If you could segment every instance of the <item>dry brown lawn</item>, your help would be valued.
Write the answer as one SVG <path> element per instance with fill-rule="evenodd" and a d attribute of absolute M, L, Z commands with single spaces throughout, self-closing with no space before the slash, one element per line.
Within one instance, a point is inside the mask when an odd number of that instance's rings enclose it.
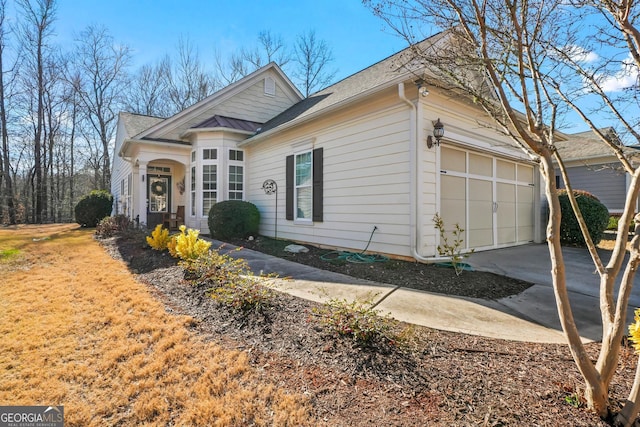
<path fill-rule="evenodd" d="M 49 225 L 2 228 L 0 232 L 0 405 L 65 405 L 65 426 L 118 425 L 310 425 L 308 404 L 302 397 L 287 394 L 274 386 L 258 382 L 255 370 L 248 365 L 246 353 L 225 350 L 213 343 L 204 342 L 189 330 L 192 318 L 167 313 L 161 303 L 154 299 L 145 286 L 135 281 L 122 262 L 111 259 L 92 238 L 92 232 L 73 225 Z"/>

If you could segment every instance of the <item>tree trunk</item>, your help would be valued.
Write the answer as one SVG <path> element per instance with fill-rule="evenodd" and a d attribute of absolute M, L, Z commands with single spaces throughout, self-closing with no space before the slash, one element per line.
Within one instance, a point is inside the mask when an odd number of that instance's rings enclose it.
<path fill-rule="evenodd" d="M 566 276 L 560 239 L 561 210 L 555 182 L 555 170 L 549 154 L 541 154 L 541 171 L 543 175 L 545 186 L 545 192 L 549 205 L 549 218 L 547 226 L 547 241 L 551 260 L 553 285 L 557 308 L 564 335 L 567 339 L 572 356 L 585 382 L 585 397 L 588 407 L 604 418 L 609 415 L 608 400 L 608 389 L 603 383 L 600 375 L 591 361 L 584 347 L 573 316 L 566 285 Z"/>

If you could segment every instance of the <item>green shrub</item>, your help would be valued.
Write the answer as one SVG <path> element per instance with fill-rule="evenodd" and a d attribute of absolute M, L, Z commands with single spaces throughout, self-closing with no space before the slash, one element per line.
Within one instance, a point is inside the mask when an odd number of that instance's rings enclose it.
<path fill-rule="evenodd" d="M 94 190 L 80 199 L 80 200 L 75 207 L 75 214 L 76 222 L 83 227 L 95 227 L 104 218 L 109 216 L 112 210 L 113 198 L 111 194 L 104 190 Z"/>
<path fill-rule="evenodd" d="M 610 230 L 617 231 L 619 223 L 620 217 L 618 216 L 611 216 L 609 219 L 608 225 L 607 226 L 607 230 Z M 635 223 L 632 219 L 629 226 L 629 232 L 633 232 L 635 228 Z"/>
<path fill-rule="evenodd" d="M 251 311 L 264 315 L 266 309 L 273 306 L 275 301 L 276 295 L 274 291 L 267 287 L 260 284 L 249 278 L 245 278 L 227 283 L 222 286 L 213 289 L 211 296 L 218 303 L 236 312 L 246 313 Z"/>
<path fill-rule="evenodd" d="M 235 313 L 244 314 L 251 312 L 266 315 L 266 309 L 275 306 L 277 294 L 271 289 L 258 282 L 259 278 L 254 276 L 247 262 L 243 258 L 235 259 L 227 254 L 220 254 L 219 249 L 210 251 L 206 256 L 201 256 L 190 262 L 181 262 L 180 265 L 184 267 L 187 279 L 195 286 L 204 286 L 211 289 L 211 299 Z"/>
<path fill-rule="evenodd" d="M 609 213 L 607 208 L 594 196 L 586 191 L 574 190 L 575 197 L 583 217 L 586 223 L 589 234 L 594 244 L 598 244 L 602 238 L 605 230 L 609 222 Z M 578 223 L 570 204 L 569 198 L 565 190 L 560 190 L 559 195 L 562 217 L 560 233 L 560 239 L 563 244 L 582 246 L 586 244 Z"/>
<path fill-rule="evenodd" d="M 185 275 L 192 284 L 198 286 L 205 286 L 210 288 L 214 288 L 238 281 L 245 277 L 253 275 L 248 263 L 242 258 L 235 259 L 227 254 L 221 254 L 220 249 L 210 250 L 206 256 L 201 256 L 190 262 L 180 262 L 180 264 L 185 270 Z M 241 251 L 239 247 L 236 251 Z"/>
<path fill-rule="evenodd" d="M 387 343 L 395 344 L 399 339 L 399 335 L 393 332 L 398 322 L 389 317 L 380 315 L 379 311 L 371 308 L 370 301 L 362 302 L 356 301 L 350 302 L 346 300 L 332 299 L 319 307 L 312 310 L 313 317 L 311 319 L 316 321 L 334 335 L 352 338 L 358 346 L 371 346 L 378 342 L 383 341 Z"/>
<path fill-rule="evenodd" d="M 256 206 L 251 203 L 237 200 L 231 200 L 214 204 L 209 211 L 208 220 L 209 229 L 212 237 L 223 240 L 228 238 L 241 237 L 246 237 L 253 234 L 257 234 L 259 226 L 260 214 Z"/>
<path fill-rule="evenodd" d="M 95 235 L 99 237 L 104 238 L 112 237 L 117 234 L 119 234 L 132 228 L 133 224 L 129 217 L 125 215 L 119 214 L 120 215 L 110 216 L 106 217 L 101 220 L 96 227 Z"/>

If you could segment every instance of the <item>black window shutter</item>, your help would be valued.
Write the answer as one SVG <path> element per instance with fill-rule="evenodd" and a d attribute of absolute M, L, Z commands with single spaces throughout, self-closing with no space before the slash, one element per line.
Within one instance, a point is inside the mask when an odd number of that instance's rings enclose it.
<path fill-rule="evenodd" d="M 294 204 L 293 200 L 294 194 L 294 157 L 295 156 L 291 155 L 286 157 L 286 218 L 288 220 L 294 220 Z"/>
<path fill-rule="evenodd" d="M 313 221 L 319 222 L 323 222 L 323 148 L 318 148 L 313 150 L 313 208 L 312 217 Z"/>

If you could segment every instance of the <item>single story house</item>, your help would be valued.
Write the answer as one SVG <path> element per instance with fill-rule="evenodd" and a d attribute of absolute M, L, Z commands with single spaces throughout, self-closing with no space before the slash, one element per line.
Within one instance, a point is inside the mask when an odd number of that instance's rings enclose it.
<path fill-rule="evenodd" d="M 571 185 L 574 190 L 584 190 L 596 196 L 608 209 L 611 214 L 619 214 L 623 211 L 627 192 L 631 177 L 624 170 L 609 146 L 605 144 L 591 131 L 570 134 L 565 134 L 566 139 L 556 142 L 556 147 L 562 158 L 566 168 Z M 622 146 L 625 153 L 629 158 L 636 162 L 640 159 L 640 151 L 637 147 L 623 146 L 613 127 L 601 130 L 608 139 Z M 558 188 L 565 188 L 565 184 L 559 170 L 556 170 L 556 184 Z"/>
<path fill-rule="evenodd" d="M 392 56 L 305 98 L 276 64 L 269 64 L 166 120 L 122 112 L 119 117 L 112 174 L 116 210 L 151 226 L 161 222 L 163 214 L 185 207 L 185 225 L 208 233 L 207 217 L 211 205 L 226 200 L 246 200 L 256 205 L 261 213 L 260 234 L 325 247 L 361 251 L 369 244 L 368 251 L 427 262 L 438 257 L 439 232 L 434 228 L 433 216 L 438 212 L 450 230 L 457 222 L 463 229 L 463 247 L 484 250 L 542 240 L 539 166 L 499 131 L 481 109 L 454 93 L 432 87 L 427 92 L 421 84 L 424 67 L 406 68 L 408 49 Z M 437 142 L 432 132 L 441 124 L 445 135 Z"/>

